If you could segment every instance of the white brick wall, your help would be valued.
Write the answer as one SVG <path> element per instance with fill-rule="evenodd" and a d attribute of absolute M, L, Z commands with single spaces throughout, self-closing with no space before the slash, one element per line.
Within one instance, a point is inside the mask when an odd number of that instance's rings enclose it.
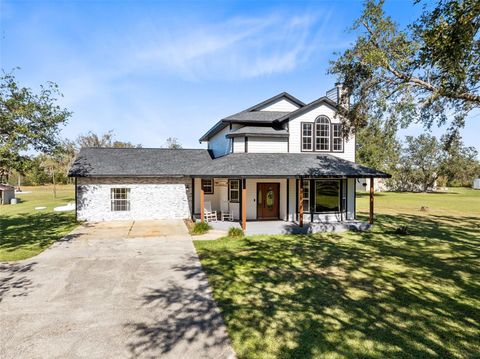
<path fill-rule="evenodd" d="M 78 206 L 77 215 L 79 220 L 94 221 L 121 220 L 168 219 L 181 219 L 190 218 L 191 180 L 187 178 L 78 178 L 77 183 Z M 111 188 L 130 188 L 130 211 L 111 211 Z"/>

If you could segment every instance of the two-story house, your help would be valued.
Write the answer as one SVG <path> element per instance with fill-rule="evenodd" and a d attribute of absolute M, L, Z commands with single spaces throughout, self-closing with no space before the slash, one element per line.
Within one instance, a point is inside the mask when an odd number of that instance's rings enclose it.
<path fill-rule="evenodd" d="M 307 104 L 287 93 L 281 93 L 245 110 L 220 120 L 200 138 L 200 142 L 207 142 L 208 149 L 187 149 L 175 150 L 152 148 L 119 149 L 113 148 L 85 148 L 80 151 L 70 171 L 76 182 L 77 218 L 88 221 L 186 218 L 203 219 L 206 202 L 212 210 L 232 212 L 235 220 L 239 220 L 245 229 L 247 221 L 282 220 L 302 225 L 306 222 L 333 222 L 354 220 L 355 216 L 355 182 L 357 178 L 386 178 L 387 174 L 355 163 L 355 136 L 343 138 L 341 121 L 337 113 L 340 86 L 336 86 L 323 97 Z"/>

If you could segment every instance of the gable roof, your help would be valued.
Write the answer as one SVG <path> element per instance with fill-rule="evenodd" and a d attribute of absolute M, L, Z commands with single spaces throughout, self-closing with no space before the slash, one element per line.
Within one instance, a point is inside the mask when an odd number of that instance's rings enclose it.
<path fill-rule="evenodd" d="M 225 117 L 219 121 L 199 139 L 199 142 L 207 141 L 213 136 L 228 126 L 229 123 L 253 123 L 253 122 L 266 124 L 271 123 L 278 119 L 286 116 L 290 112 L 268 111 L 260 111 L 260 109 L 270 104 L 282 99 L 286 99 L 295 104 L 301 108 L 307 105 L 300 100 L 286 92 L 282 92 L 274 96 L 255 105 L 233 115 Z"/>
<path fill-rule="evenodd" d="M 337 104 L 329 98 L 325 96 L 323 96 L 318 99 L 311 102 L 303 107 L 300 108 L 294 111 L 290 112 L 283 116 L 275 120 L 275 122 L 282 123 L 290 119 L 294 118 L 303 114 L 307 112 L 313 108 L 323 103 L 335 111 L 339 110 L 338 109 Z"/>
<path fill-rule="evenodd" d="M 249 108 L 248 108 L 243 112 L 250 111 L 255 111 L 259 110 L 264 107 L 268 106 L 268 105 L 284 98 L 295 104 L 300 108 L 306 105 L 304 102 L 286 92 L 282 92 L 278 94 Z"/>
<path fill-rule="evenodd" d="M 246 177 L 297 177 L 301 176 L 322 177 L 391 177 L 387 174 L 328 154 L 278 153 L 235 153 L 213 159 L 208 150 L 198 149 L 182 149 L 176 150 L 148 148 L 83 148 L 77 156 L 69 172 L 69 176 L 76 177 L 229 177 L 237 178 Z"/>

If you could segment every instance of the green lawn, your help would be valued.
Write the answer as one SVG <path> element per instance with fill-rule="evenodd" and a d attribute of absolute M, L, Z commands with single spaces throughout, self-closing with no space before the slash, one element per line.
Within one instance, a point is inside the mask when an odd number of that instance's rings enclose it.
<path fill-rule="evenodd" d="M 26 187 L 22 188 L 25 192 L 32 191 L 32 193 L 28 193 L 17 195 L 21 202 L 16 205 L 0 205 L 0 261 L 10 261 L 24 259 L 31 257 L 41 252 L 47 248 L 56 240 L 62 237 L 72 230 L 76 225 L 74 216 L 74 212 L 53 212 L 53 208 L 70 202 L 74 201 L 74 186 L 59 186 L 56 199 L 53 198 L 51 187 L 47 186 L 43 187 Z M 40 211 L 33 208 L 44 206 L 48 208 Z"/>
<path fill-rule="evenodd" d="M 447 193 L 438 194 L 384 193 L 376 196 L 376 225 L 371 232 L 305 236 L 256 236 L 240 240 L 224 239 L 213 241 L 194 241 L 215 296 L 222 312 L 238 358 L 480 358 L 480 191 L 454 189 Z M 368 198 L 360 194 L 357 205 L 363 219 L 367 217 Z M 396 228 L 405 225 L 412 231 L 411 235 L 396 235 Z M 427 212 L 419 211 L 422 206 L 429 207 Z"/>

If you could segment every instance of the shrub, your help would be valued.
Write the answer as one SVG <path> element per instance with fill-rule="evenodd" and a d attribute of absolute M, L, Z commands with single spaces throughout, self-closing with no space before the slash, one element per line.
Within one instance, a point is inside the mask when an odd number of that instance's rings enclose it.
<path fill-rule="evenodd" d="M 232 238 L 243 238 L 244 234 L 243 230 L 240 228 L 234 227 L 230 227 L 228 231 L 228 236 Z"/>
<path fill-rule="evenodd" d="M 191 233 L 195 235 L 199 235 L 203 234 L 207 232 L 211 229 L 211 227 L 208 223 L 204 222 L 195 222 L 191 230 Z"/>
<path fill-rule="evenodd" d="M 405 226 L 400 226 L 395 229 L 395 233 L 401 235 L 407 235 L 411 234 L 411 231 L 409 227 L 404 225 Z"/>

